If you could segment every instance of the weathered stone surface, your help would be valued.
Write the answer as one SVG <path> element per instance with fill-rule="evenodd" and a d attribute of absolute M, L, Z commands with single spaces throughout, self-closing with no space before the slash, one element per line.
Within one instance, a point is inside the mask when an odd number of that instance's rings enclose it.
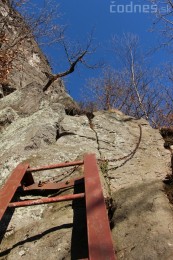
<path fill-rule="evenodd" d="M 101 113 L 99 112 L 93 121 L 94 127 L 97 134 L 97 138 L 99 145 L 99 150 L 102 158 L 109 159 L 113 159 L 113 161 L 109 163 L 108 170 L 109 168 L 108 175 L 112 188 L 116 190 L 116 188 L 124 187 L 128 185 L 134 184 L 134 182 L 138 183 L 140 181 L 154 179 L 158 177 L 163 177 L 165 173 L 165 161 L 168 156 L 169 152 L 166 151 L 163 146 L 163 142 L 162 138 L 157 130 L 151 128 L 145 120 L 136 120 L 133 118 L 121 116 L 111 113 Z M 141 139 L 139 147 L 136 151 L 135 150 L 137 143 L 138 144 L 140 137 L 140 130 L 139 125 L 141 125 L 142 130 L 141 135 Z M 125 178 L 125 172 L 128 172 L 128 178 Z M 131 159 L 131 154 L 135 151 L 136 152 Z M 158 163 L 153 163 L 154 160 L 158 160 Z"/>
<path fill-rule="evenodd" d="M 35 94 L 38 94 L 38 98 L 42 98 L 43 93 L 41 91 L 48 81 L 48 79 L 45 73 L 51 73 L 51 69 L 49 64 L 46 58 L 40 49 L 38 45 L 34 39 L 23 19 L 19 14 L 10 7 L 9 1 L 0 1 L 0 27 L 1 33 L 5 38 L 0 44 L 0 48 L 1 56 L 8 54 L 13 57 L 11 64 L 8 69 L 8 62 L 4 64 L 7 69 L 7 75 L 6 79 L 1 82 L 1 76 L 0 81 L 1 86 L 0 91 L 0 97 L 1 99 L 10 94 L 15 90 L 24 89 L 21 93 L 27 92 L 28 100 L 30 96 L 30 102 L 34 96 L 35 100 Z M 54 82 L 48 92 L 48 96 L 52 103 L 57 102 L 64 104 L 67 108 L 76 106 L 75 102 L 72 99 L 67 93 L 64 85 L 61 79 Z M 26 104 L 22 94 L 22 101 L 19 97 L 19 92 L 13 98 L 18 98 L 21 102 L 22 109 L 24 113 L 27 112 L 29 107 L 31 108 L 31 106 Z M 36 82 L 39 87 L 36 92 L 36 84 L 34 87 L 32 82 Z M 29 87 L 33 89 L 33 93 L 29 89 L 28 91 Z M 36 105 L 32 107 L 36 109 Z M 34 112 L 32 109 L 30 113 Z"/>
<path fill-rule="evenodd" d="M 163 141 L 157 130 L 152 129 L 145 120 L 138 120 L 114 113 L 104 112 L 96 112 L 91 124 L 86 116 L 69 116 L 61 109 L 59 115 L 56 109 L 45 108 L 29 116 L 15 121 L 11 125 L 7 127 L 7 132 L 0 137 L 4 146 L 1 143 L 2 158 L 8 160 L 8 153 L 13 159 L 13 163 L 4 161 L 7 168 L 12 164 L 16 165 L 16 160 L 12 154 L 18 155 L 18 161 L 26 159 L 33 166 L 64 161 L 73 160 L 87 152 L 91 152 L 96 153 L 97 158 L 116 159 L 106 164 L 102 163 L 102 183 L 105 183 L 104 187 L 107 191 L 106 195 L 111 196 L 113 200 L 112 211 L 112 232 L 116 249 L 118 255 L 118 259 L 162 259 L 171 255 L 172 253 L 171 241 L 172 237 L 172 230 L 170 226 L 172 215 L 172 210 L 169 205 L 168 200 L 165 194 L 162 179 L 168 170 L 167 165 L 169 161 L 169 154 L 163 147 Z M 9 230 L 2 243 L 2 253 L 4 254 L 6 247 L 18 243 L 29 228 L 32 223 L 39 223 L 41 217 L 42 225 L 36 232 L 42 233 L 42 229 L 50 230 L 54 222 L 57 226 L 56 236 L 60 238 L 62 234 L 58 227 L 67 223 L 73 223 L 70 204 L 65 208 L 68 221 L 64 218 L 57 217 L 63 209 L 49 214 L 57 220 L 48 225 L 47 220 L 44 216 L 45 208 L 48 213 L 51 207 L 47 206 L 38 206 L 35 208 L 21 209 L 17 209 L 10 223 Z M 56 255 L 65 259 L 70 259 L 70 240 L 72 229 L 71 225 L 64 235 L 65 240 L 58 239 L 59 243 L 54 244 L 56 248 L 52 252 L 52 259 L 56 259 Z M 28 244 L 25 240 L 19 250 L 18 246 L 10 251 L 8 255 L 8 259 L 15 259 L 17 252 L 22 251 L 26 259 L 36 259 L 35 253 L 31 251 L 33 243 Z M 54 170 L 50 177 L 56 177 L 56 180 L 64 180 L 76 174 L 71 171 Z M 35 250 L 46 244 L 49 249 L 55 234 L 51 234 L 41 237 L 35 245 Z M 126 157 L 128 154 L 132 154 L 139 140 L 140 133 L 139 124 L 142 126 L 142 132 L 140 144 L 131 158 Z M 44 171 L 41 177 L 35 176 L 39 180 L 48 177 L 48 172 Z M 26 218 L 23 223 L 18 223 L 18 219 L 23 216 L 24 213 Z M 1 177 L 5 179 L 10 172 L 6 169 Z M 27 237 L 33 237 L 36 231 L 30 231 Z M 9 136 L 13 136 L 12 144 L 9 140 Z M 45 138 L 50 140 L 45 143 Z M 27 225 L 27 221 L 32 222 Z M 12 226 L 12 235 L 10 232 Z M 64 227 L 63 232 L 67 229 Z"/>
<path fill-rule="evenodd" d="M 0 146 L 1 154 L 2 158 L 7 157 L 14 154 L 18 155 L 23 154 L 24 150 L 37 149 L 45 145 L 49 145 L 56 142 L 58 123 L 60 119 L 60 115 L 52 112 L 51 108 L 47 109 L 44 109 L 37 112 L 30 116 L 31 117 L 20 118 L 12 124 L 8 126 L 8 128 L 1 136 L 1 142 Z"/>
<path fill-rule="evenodd" d="M 9 125 L 18 118 L 19 118 L 18 114 L 10 107 L 6 107 L 8 108 L 5 108 L 1 110 L 0 111 L 0 133 L 4 130 L 5 130 L 8 125 Z"/>
<path fill-rule="evenodd" d="M 44 94 L 41 88 L 41 85 L 35 82 L 36 83 L 32 83 L 24 88 L 20 90 L 18 90 L 9 95 L 4 97 L 1 101 L 0 105 L 0 109 L 2 109 L 8 105 L 10 107 L 15 110 L 21 116 L 23 116 L 30 115 L 39 110 L 39 109 L 41 102 L 43 99 Z"/>
<path fill-rule="evenodd" d="M 170 226 L 173 216 L 172 208 L 169 204 L 167 197 L 164 191 L 162 180 L 167 172 L 166 162 L 169 161 L 169 154 L 163 147 L 163 141 L 157 130 L 152 129 L 144 120 L 137 120 L 119 115 L 99 112 L 93 121 L 95 130 L 97 134 L 97 139 L 100 153 L 103 158 L 110 159 L 115 158 L 115 161 L 110 162 L 104 175 L 110 185 L 111 195 L 114 202 L 113 205 L 112 230 L 115 246 L 117 251 L 118 259 L 171 259 L 173 254 L 172 241 L 172 234 L 173 230 Z M 139 124 L 142 126 L 141 140 L 139 146 L 135 153 L 132 157 L 125 157 L 135 149 L 140 137 Z"/>
<path fill-rule="evenodd" d="M 112 232 L 115 245 L 117 251 L 118 259 L 149 259 L 153 260 L 172 259 L 173 255 L 173 248 L 172 237 L 173 233 L 172 220 L 172 206 L 168 204 L 168 201 L 166 195 L 163 190 L 163 184 L 155 179 L 148 181 L 145 180 L 133 186 L 131 185 L 127 188 L 122 188 L 113 194 L 115 211 L 112 219 L 112 223 L 114 226 Z"/>
<path fill-rule="evenodd" d="M 77 105 L 66 92 L 62 80 L 57 81 L 45 94 L 42 89 L 47 79 L 44 72 L 50 72 L 50 68 L 35 41 L 31 39 L 24 42 L 22 48 L 22 55 L 15 59 L 13 70 L 9 75 L 9 85 L 0 86 L 0 157 L 1 161 L 0 170 L 0 186 L 2 186 L 12 170 L 21 162 L 27 162 L 32 166 L 44 165 L 66 161 L 81 160 L 85 153 L 95 153 L 101 169 L 100 175 L 105 197 L 109 197 L 110 206 L 109 213 L 114 243 L 118 259 L 139 260 L 149 259 L 156 260 L 173 259 L 173 244 L 172 240 L 173 234 L 173 212 L 165 193 L 162 181 L 166 174 L 170 172 L 170 152 L 163 147 L 164 142 L 158 130 L 153 130 L 145 120 L 137 120 L 116 111 L 102 111 L 94 113 L 94 116 L 79 115 Z M 23 208 L 18 208 L 13 212 L 9 210 L 0 226 L 0 232 L 2 240 L 0 252 L 0 259 L 14 260 L 23 258 L 36 260 L 43 259 L 76 259 L 87 258 L 87 244 L 85 220 L 85 210 L 84 201 L 76 203 L 67 202 Z M 57 169 L 34 174 L 35 181 L 67 181 L 71 178 L 83 176 L 83 167 L 71 167 L 67 169 Z M 9 11 L 7 1 L 0 1 L 0 18 L 7 16 Z M 14 35 L 14 16 L 12 16 L 7 24 L 7 36 Z M 46 193 L 30 194 L 25 195 L 21 193 L 20 200 L 38 198 Z M 62 191 L 57 191 L 51 195 L 74 193 L 73 189 Z M 78 192 L 84 191 L 82 186 Z M 8 92 L 3 92 L 5 86 Z"/>

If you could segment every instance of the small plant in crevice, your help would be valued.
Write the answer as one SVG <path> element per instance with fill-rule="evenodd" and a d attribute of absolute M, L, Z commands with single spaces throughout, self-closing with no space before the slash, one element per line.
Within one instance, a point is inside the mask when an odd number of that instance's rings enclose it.
<path fill-rule="evenodd" d="M 108 170 L 108 160 L 103 160 L 105 161 L 101 161 L 99 167 L 100 165 L 100 168 L 104 176 L 107 176 Z"/>

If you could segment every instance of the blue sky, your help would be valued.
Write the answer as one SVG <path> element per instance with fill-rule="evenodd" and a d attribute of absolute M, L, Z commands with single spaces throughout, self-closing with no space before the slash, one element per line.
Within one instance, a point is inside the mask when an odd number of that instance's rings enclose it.
<path fill-rule="evenodd" d="M 117 13 L 117 5 L 125 5 L 129 4 L 133 5 L 138 4 L 144 5 L 147 1 L 142 1 L 118 0 L 114 1 L 104 0 L 89 0 L 85 1 L 81 0 L 75 0 L 71 1 L 67 0 L 59 0 L 59 10 L 62 15 L 56 22 L 67 26 L 66 35 L 73 41 L 78 40 L 85 41 L 88 35 L 94 27 L 94 34 L 95 42 L 101 45 L 97 50 L 93 57 L 94 60 L 102 58 L 112 65 L 115 65 L 115 60 L 114 58 L 108 49 L 108 43 L 113 35 L 121 35 L 124 33 L 130 32 L 139 35 L 141 47 L 144 52 L 157 46 L 159 37 L 157 30 L 151 33 L 152 24 L 154 20 L 154 14 L 149 12 L 143 13 L 136 12 L 128 13 Z M 97 77 L 102 72 L 99 70 L 90 70 L 80 67 L 72 74 L 64 79 L 66 87 L 71 95 L 77 100 L 81 100 L 81 89 L 85 87 L 86 80 L 91 77 Z M 62 57 L 62 53 L 57 50 L 48 48 L 44 48 L 45 53 L 49 56 L 51 56 L 53 67 L 53 71 L 56 73 L 66 69 L 66 63 Z M 164 50 L 160 50 L 151 57 L 149 66 L 154 66 L 162 63 L 168 60 L 169 55 Z M 110 13 L 110 5 L 114 5 L 114 13 Z"/>

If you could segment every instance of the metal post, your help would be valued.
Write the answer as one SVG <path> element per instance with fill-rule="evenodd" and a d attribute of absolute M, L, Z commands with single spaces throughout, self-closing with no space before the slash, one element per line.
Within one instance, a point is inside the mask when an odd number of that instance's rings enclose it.
<path fill-rule="evenodd" d="M 0 191 L 0 220 L 1 220 L 7 208 L 9 203 L 13 197 L 23 178 L 29 165 L 30 164 L 19 164 L 13 171 L 11 175 L 8 179 L 7 181 L 3 187 Z"/>
<path fill-rule="evenodd" d="M 113 246 L 113 242 L 111 236 L 108 217 L 107 213 L 103 194 L 100 180 L 98 168 L 96 158 L 94 154 L 89 154 L 84 156 L 84 166 L 85 188 L 86 209 L 87 219 L 88 240 L 89 256 L 89 260 L 114 260 L 116 259 Z"/>

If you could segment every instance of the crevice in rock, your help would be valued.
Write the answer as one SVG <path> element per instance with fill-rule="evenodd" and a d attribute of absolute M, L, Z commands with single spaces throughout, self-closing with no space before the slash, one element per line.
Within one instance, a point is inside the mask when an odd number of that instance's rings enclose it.
<path fill-rule="evenodd" d="M 108 217 L 111 231 L 114 227 L 115 225 L 113 218 L 116 208 L 115 204 L 114 206 L 113 198 L 111 197 L 107 198 L 106 197 L 105 202 L 108 213 Z"/>
<path fill-rule="evenodd" d="M 56 137 L 56 141 L 60 138 L 59 127 L 57 125 Z"/>
<path fill-rule="evenodd" d="M 89 125 L 93 132 L 95 133 L 95 138 L 96 136 L 95 140 L 96 138 L 97 148 L 98 151 L 101 159 L 102 156 L 101 154 L 99 140 L 97 132 L 95 129 L 93 122 L 93 120 L 92 120 L 94 116 L 93 114 L 93 117 L 90 116 L 86 114 L 86 115 L 88 119 Z"/>
<path fill-rule="evenodd" d="M 173 127 L 163 127 L 160 129 L 160 133 L 164 140 L 165 141 L 164 145 L 165 149 L 171 149 L 171 146 L 173 146 Z"/>
<path fill-rule="evenodd" d="M 71 116 L 80 115 L 80 110 L 79 110 L 75 108 L 66 108 L 65 111 L 66 115 Z"/>
<path fill-rule="evenodd" d="M 56 125 L 57 129 L 56 134 L 56 141 L 60 139 L 62 136 L 73 135 L 75 134 L 72 132 L 67 131 L 63 131 L 59 125 L 57 123 L 57 127 Z"/>
<path fill-rule="evenodd" d="M 75 133 L 71 132 L 65 132 L 59 133 L 57 130 L 56 141 L 62 137 L 64 136 L 73 135 L 77 135 Z"/>
<path fill-rule="evenodd" d="M 91 112 L 87 112 L 89 111 L 82 110 L 75 108 L 66 108 L 65 111 L 66 115 L 73 116 L 77 116 L 75 115 L 79 116 L 86 115 L 89 120 L 94 118 L 94 114 Z"/>
<path fill-rule="evenodd" d="M 171 127 L 163 127 L 160 129 L 160 133 L 162 137 L 164 140 L 164 148 L 170 151 L 171 158 L 170 165 L 170 173 L 167 174 L 163 180 L 164 186 L 164 190 L 167 196 L 170 203 L 173 204 L 173 128 Z"/>
<path fill-rule="evenodd" d="M 1 84 L 0 87 L 0 99 L 3 98 L 8 95 L 12 93 L 17 90 L 17 89 L 7 84 Z"/>
<path fill-rule="evenodd" d="M 170 183 L 170 181 L 173 182 L 173 127 L 164 127 L 160 129 L 160 133 L 162 136 L 165 142 L 164 143 L 164 148 L 169 150 L 171 154 L 171 165 L 170 163 L 171 170 L 171 174 L 167 175 L 165 179 L 165 183 Z"/>
<path fill-rule="evenodd" d="M 106 160 L 102 161 L 102 159 L 99 163 L 100 168 L 106 183 L 107 183 L 108 191 L 110 199 L 111 198 L 111 194 L 110 181 L 108 174 L 108 161 Z M 93 120 L 94 114 L 93 117 L 87 116 L 89 123 L 90 127 L 93 131 L 95 134 L 97 146 L 97 149 L 99 153 L 100 157 L 101 160 L 102 158 L 101 150 L 100 146 L 100 142 L 99 139 L 98 134 L 94 126 L 93 122 L 92 118 Z"/>
<path fill-rule="evenodd" d="M 169 175 L 167 175 L 165 179 L 162 181 L 165 183 L 164 188 L 164 192 L 165 192 L 170 203 L 173 204 L 173 180 L 172 175 L 167 176 Z"/>
<path fill-rule="evenodd" d="M 85 138 L 90 140 L 95 141 L 95 138 L 89 137 L 82 135 L 77 134 L 72 132 L 65 132 L 59 133 L 57 130 L 57 139 L 56 140 L 60 139 L 61 137 L 71 135 L 80 137 Z"/>
<path fill-rule="evenodd" d="M 171 153 L 170 171 L 170 173 L 166 175 L 164 179 L 163 180 L 164 186 L 164 190 L 170 203 L 173 204 L 173 150 L 168 148 L 164 148 L 167 149 L 169 149 Z"/>
<path fill-rule="evenodd" d="M 166 184 L 169 184 L 173 182 L 173 127 L 163 127 L 160 129 L 160 133 L 164 140 L 164 148 L 170 151 L 171 155 L 171 161 L 170 163 L 171 173 L 166 176 L 165 180 L 162 181 Z"/>
<path fill-rule="evenodd" d="M 12 123 L 12 122 L 13 121 L 8 118 L 7 117 L 4 121 L 0 121 L 0 129 L 3 127 Z"/>
<path fill-rule="evenodd" d="M 89 125 L 92 130 L 95 134 L 96 139 L 95 137 L 95 139 L 97 144 L 97 148 L 100 155 L 100 159 L 101 158 L 101 154 L 99 140 L 97 132 L 94 127 L 93 120 L 92 119 L 94 118 L 94 114 L 90 112 L 88 113 L 86 113 L 86 115 L 88 119 Z"/>

